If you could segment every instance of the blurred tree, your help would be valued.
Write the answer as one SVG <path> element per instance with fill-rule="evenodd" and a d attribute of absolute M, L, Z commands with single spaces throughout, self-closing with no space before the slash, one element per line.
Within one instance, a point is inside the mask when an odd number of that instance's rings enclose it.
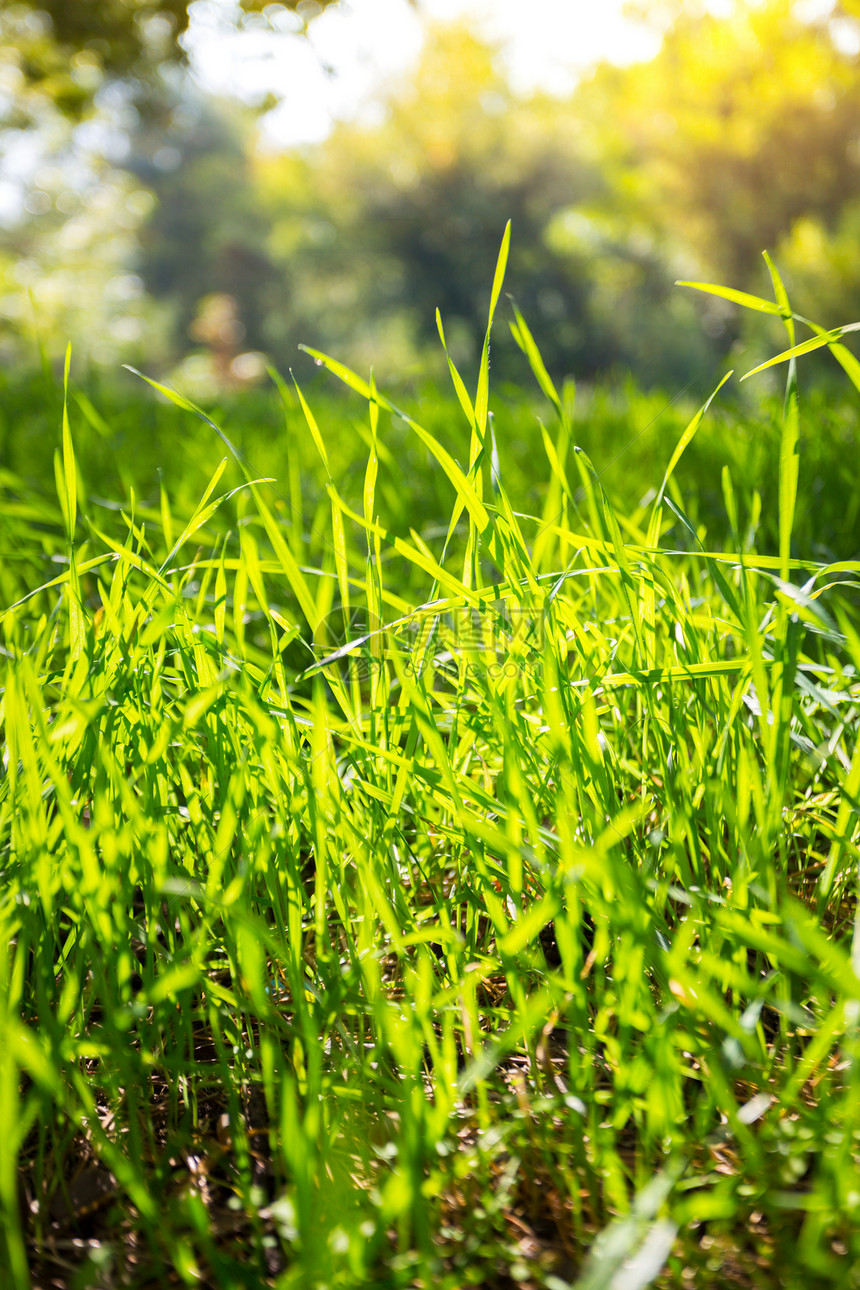
<path fill-rule="evenodd" d="M 181 0 L 28 1 L 0 7 L 0 167 L 16 173 L 22 216 L 0 242 L 0 327 L 25 329 L 33 298 L 47 328 L 81 327 L 80 302 L 90 300 L 102 334 L 99 352 L 115 354 L 123 337 L 179 357 L 195 339 L 207 345 L 227 372 L 243 346 L 291 362 L 297 341 L 316 343 L 361 366 L 375 360 L 404 375 L 421 367 L 429 343 L 435 353 L 435 308 L 440 307 L 452 351 L 461 362 L 471 359 L 485 327 L 488 287 L 504 222 L 513 217 L 514 237 L 508 279 L 556 374 L 630 365 L 646 380 L 679 386 L 731 341 L 732 313 L 717 302 L 672 290 L 676 277 L 705 277 L 753 288 L 762 248 L 784 248 L 793 276 L 812 297 L 816 272 L 823 275 L 837 322 L 853 311 L 837 307 L 854 289 L 849 260 L 860 201 L 860 78 L 858 68 L 860 0 L 847 0 L 812 20 L 809 5 L 785 0 L 730 0 L 728 13 L 718 18 L 704 0 L 657 0 L 645 7 L 664 32 L 663 49 L 653 62 L 625 68 L 601 67 L 565 102 L 540 94 L 519 98 L 506 81 L 496 51 L 464 27 L 438 28 L 417 71 L 392 90 L 372 122 L 341 124 L 317 150 L 255 157 L 251 111 L 206 103 L 182 73 L 178 36 L 189 14 Z M 223 3 L 237 23 L 276 23 L 296 9 L 295 28 L 326 6 Z M 155 317 L 164 331 L 161 346 L 146 329 Z M 832 254 L 821 249 L 836 234 Z"/>
<path fill-rule="evenodd" d="M 159 100 L 161 87 L 159 80 L 166 65 L 181 63 L 184 57 L 180 41 L 189 23 L 190 0 L 19 0 L 0 11 L 0 40 L 6 81 L 13 80 L 19 113 L 26 113 L 33 101 L 48 99 L 58 110 L 77 120 L 92 111 L 96 94 L 108 79 L 121 79 L 133 86 L 138 103 L 143 107 Z M 221 7 L 235 23 L 272 21 L 278 13 L 295 13 L 297 31 L 338 0 L 279 0 L 274 5 L 265 0 L 230 0 Z"/>
<path fill-rule="evenodd" d="M 134 270 L 139 230 L 152 210 L 153 197 L 128 174 L 117 170 L 82 183 L 79 191 L 69 190 L 58 167 L 44 167 L 34 194 L 63 207 L 59 212 L 54 204 L 8 230 L 0 245 L 0 361 L 20 366 L 22 356 L 33 362 L 40 346 L 59 362 L 67 339 L 73 338 L 77 362 L 85 357 L 101 364 L 123 361 L 156 362 L 166 357 L 166 316 L 145 292 L 145 283 Z"/>
<path fill-rule="evenodd" d="M 690 328 L 691 306 L 678 303 L 682 315 L 671 317 L 667 298 L 672 278 L 657 240 L 592 221 L 584 239 L 572 235 L 578 209 L 598 204 L 606 194 L 601 158 L 571 108 L 548 96 L 517 97 L 505 80 L 496 51 L 463 25 L 436 28 L 417 70 L 391 92 L 382 120 L 370 125 L 342 124 L 311 157 L 264 157 L 258 164 L 261 188 L 272 222 L 271 255 L 292 274 L 297 317 L 314 328 L 299 338 L 322 337 L 342 355 L 364 364 L 387 350 L 390 364 L 402 372 L 412 354 L 436 343 L 435 309 L 439 307 L 454 356 L 467 362 L 483 339 L 490 279 L 505 220 L 513 219 L 513 240 L 507 283 L 536 329 L 547 362 L 555 372 L 589 373 L 614 364 L 633 362 L 653 380 L 671 380 L 702 358 L 704 344 Z M 661 343 L 644 319 L 655 302 L 667 304 Z M 270 323 L 270 347 L 280 348 L 297 319 Z M 509 343 L 503 325 L 496 330 L 496 346 Z"/>
<path fill-rule="evenodd" d="M 835 225 L 828 227 L 818 218 L 807 216 L 797 220 L 777 249 L 776 254 L 780 268 L 785 275 L 793 306 L 801 313 L 834 326 L 860 318 L 860 260 L 857 255 L 860 244 L 860 200 L 844 206 Z"/>
<path fill-rule="evenodd" d="M 254 332 L 245 320 L 259 316 L 258 292 L 271 267 L 255 248 L 264 237 L 238 178 L 243 170 L 250 117 L 238 107 L 203 107 L 200 94 L 181 70 L 182 52 L 175 38 L 188 19 L 187 6 L 176 0 L 105 0 L 48 0 L 43 4 L 22 3 L 0 7 L 0 199 L 0 280 L 0 345 L 8 350 L 36 329 L 58 352 L 71 334 L 78 350 L 106 361 L 134 355 L 144 343 L 151 358 L 188 347 L 188 328 L 200 298 L 216 290 L 234 294 L 242 316 L 236 327 Z M 233 6 L 236 23 L 263 7 L 250 0 L 243 10 Z M 293 3 L 308 20 L 323 8 Z"/>
<path fill-rule="evenodd" d="M 662 50 L 652 62 L 622 69 L 604 65 L 576 95 L 582 127 L 599 136 L 595 145 L 605 158 L 609 183 L 607 209 L 649 223 L 688 247 L 698 263 L 690 268 L 748 288 L 759 271 L 761 250 L 774 247 L 800 217 L 811 217 L 832 228 L 845 204 L 860 196 L 860 84 L 857 29 L 844 12 L 825 13 L 793 0 L 730 0 L 727 13 L 717 16 L 695 0 L 662 0 L 639 8 L 666 26 Z M 860 4 L 853 0 L 841 9 L 860 13 Z"/>
<path fill-rule="evenodd" d="M 133 137 L 133 150 L 125 164 L 154 195 L 153 212 L 139 236 L 137 266 L 148 293 L 169 305 L 173 314 L 172 347 L 181 353 L 188 345 L 190 327 L 199 314 L 202 301 L 214 294 L 231 298 L 236 315 L 229 324 L 232 345 L 260 350 L 264 343 L 264 319 L 274 309 L 285 306 L 285 283 L 266 251 L 268 224 L 253 185 L 248 158 L 252 114 L 233 103 L 211 101 L 187 89 L 180 108 L 174 115 L 168 130 L 152 133 L 140 128 Z"/>

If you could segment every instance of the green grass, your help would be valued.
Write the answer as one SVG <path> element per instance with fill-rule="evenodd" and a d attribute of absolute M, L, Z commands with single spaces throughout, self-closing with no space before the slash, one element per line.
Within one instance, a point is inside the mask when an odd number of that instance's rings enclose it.
<path fill-rule="evenodd" d="M 860 685 L 854 550 L 797 556 L 797 450 L 816 452 L 816 422 L 797 421 L 794 366 L 768 466 L 774 485 L 756 502 L 756 481 L 722 473 L 725 542 L 703 546 L 697 498 L 683 495 L 683 465 L 721 415 L 722 391 L 652 471 L 650 500 L 614 508 L 595 469 L 608 464 L 549 381 L 522 319 L 517 332 L 547 401 L 532 437 L 548 464 L 525 501 L 508 488 L 509 405 L 489 393 L 487 344 L 474 400 L 452 368 L 460 432 L 445 401 L 420 420 L 401 416 L 375 387 L 324 358 L 364 411 L 362 477 L 341 481 L 342 437 L 293 392 L 284 396 L 320 466 L 314 485 L 295 465 L 276 484 L 213 475 L 194 506 L 186 501 L 193 464 L 218 450 L 217 431 L 180 398 L 190 465 L 150 503 L 127 496 L 116 508 L 86 500 L 72 442 L 83 415 L 70 395 L 56 465 L 57 501 L 8 471 L 2 480 L 2 780 L 0 784 L 0 1263 L 3 1287 L 460 1287 L 860 1286 L 860 941 L 856 938 Z M 399 472 L 414 460 L 433 463 L 420 486 Z"/>

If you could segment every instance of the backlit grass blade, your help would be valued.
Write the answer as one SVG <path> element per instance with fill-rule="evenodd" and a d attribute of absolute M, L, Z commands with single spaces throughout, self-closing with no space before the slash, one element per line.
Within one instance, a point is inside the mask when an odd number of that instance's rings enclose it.
<path fill-rule="evenodd" d="M 570 683 L 574 688 L 593 684 L 597 681 L 600 687 L 612 689 L 628 685 L 646 686 L 653 684 L 699 678 L 703 679 L 743 672 L 752 667 L 755 660 L 751 655 L 740 658 L 687 664 L 677 666 L 636 669 L 626 672 L 614 672 L 605 674 L 597 678 L 576 679 Z M 773 666 L 772 662 L 768 662 L 765 666 Z"/>
<path fill-rule="evenodd" d="M 372 630 L 382 623 L 383 607 L 383 587 L 381 539 L 368 530 L 366 534 L 367 551 L 365 563 L 365 600 L 368 624 Z M 372 523 L 375 518 L 376 489 L 379 465 L 378 438 L 379 407 L 376 397 L 375 375 L 371 368 L 370 377 L 371 400 L 368 405 L 370 440 L 368 459 L 365 471 L 363 495 L 363 514 L 365 522 Z M 385 704 L 381 697 L 387 689 L 387 675 L 384 665 L 384 635 L 380 631 L 370 637 L 371 676 L 370 703 L 372 726 L 376 726 L 375 712 Z"/>
<path fill-rule="evenodd" d="M 62 474 L 59 469 L 59 463 L 55 462 L 59 497 L 66 524 L 69 559 L 68 599 L 69 613 L 69 643 L 71 656 L 74 661 L 82 654 L 85 646 L 86 626 L 83 612 L 77 562 L 76 528 L 77 524 L 77 468 L 68 414 L 71 344 L 66 347 L 64 368 L 62 427 Z"/>
<path fill-rule="evenodd" d="M 453 595 L 460 595 L 473 602 L 478 601 L 475 593 L 453 575 L 449 573 L 426 553 L 422 552 L 415 546 L 398 537 L 390 535 L 383 527 L 376 522 L 369 524 L 343 501 L 333 487 L 329 486 L 330 495 L 344 514 L 389 545 L 400 554 L 426 572 L 437 582 L 448 589 Z"/>
<path fill-rule="evenodd" d="M 740 379 L 745 380 L 754 375 L 773 366 L 806 354 L 827 346 L 831 346 L 845 335 L 860 330 L 860 323 L 853 323 L 830 330 L 792 347 L 780 353 L 746 373 Z"/>
<path fill-rule="evenodd" d="M 681 457 L 697 432 L 702 420 L 716 396 L 733 374 L 731 369 L 721 380 L 717 386 L 686 427 L 674 450 L 666 469 L 653 509 L 646 539 L 646 546 L 650 547 L 655 545 L 659 531 L 659 509 L 669 481 Z"/>
<path fill-rule="evenodd" d="M 337 505 L 332 503 L 332 536 L 336 570 L 345 626 L 349 623 L 350 598 L 345 536 L 341 514 Z M 330 483 L 332 479 L 327 453 L 320 430 L 295 376 L 291 373 L 295 388 L 303 414 L 321 459 Z"/>
<path fill-rule="evenodd" d="M 67 534 L 70 545 L 74 544 L 77 519 L 77 471 L 68 414 L 69 378 L 71 355 L 71 343 L 66 350 L 64 365 L 64 390 L 62 424 L 62 449 L 65 490 L 64 496 L 61 500 L 64 506 L 67 528 Z"/>
<path fill-rule="evenodd" d="M 781 306 L 773 301 L 730 288 L 714 284 L 691 281 L 677 280 L 675 285 L 689 288 L 713 295 L 754 311 L 780 316 L 782 312 Z"/>
<path fill-rule="evenodd" d="M 729 371 L 714 390 L 686 427 L 669 461 L 659 490 L 653 505 L 645 542 L 647 548 L 656 547 L 660 531 L 662 502 L 670 479 L 683 454 L 695 435 L 705 414 L 713 400 L 733 373 Z M 656 643 L 654 639 L 654 606 L 655 596 L 653 583 L 647 583 L 643 590 L 643 616 L 648 632 L 646 645 L 649 663 L 653 666 L 656 662 Z"/>
<path fill-rule="evenodd" d="M 491 293 L 487 327 L 480 362 L 477 390 L 475 400 L 475 418 L 478 439 L 482 445 L 486 430 L 489 392 L 490 345 L 492 327 L 496 308 L 503 284 L 509 254 L 511 231 L 511 220 L 506 225 L 497 262 Z M 476 450 L 473 443 L 473 452 L 469 455 L 474 457 Z"/>
<path fill-rule="evenodd" d="M 210 427 L 227 448 L 235 460 L 249 473 L 248 464 L 242 454 L 235 447 L 220 427 L 197 405 L 185 396 L 167 386 L 148 377 L 130 365 L 124 365 L 125 369 L 137 376 L 174 404 L 182 409 L 192 413 Z"/>
<path fill-rule="evenodd" d="M 436 309 L 436 316 L 437 329 L 447 361 L 449 370 L 458 400 L 473 431 L 476 423 L 475 409 L 469 395 L 464 382 L 449 353 L 445 337 L 440 310 Z"/>
<path fill-rule="evenodd" d="M 364 517 L 367 522 L 372 523 L 375 518 L 375 499 L 379 465 L 378 444 L 378 432 L 379 406 L 376 396 L 376 389 L 373 371 L 371 371 L 370 378 L 369 421 L 370 425 L 370 451 L 365 473 L 363 496 Z M 372 554 L 369 547 L 368 555 Z"/>
<path fill-rule="evenodd" d="M 127 370 L 137 376 L 166 397 L 170 401 L 180 408 L 192 412 L 208 423 L 209 419 L 200 408 L 185 396 L 167 386 L 148 377 L 137 369 L 129 365 L 124 365 Z"/>
<path fill-rule="evenodd" d="M 548 373 L 537 345 L 513 297 L 508 296 L 515 316 L 515 323 L 509 326 L 515 341 L 526 357 L 540 389 L 554 405 L 560 416 L 564 414 L 560 397 Z"/>
<path fill-rule="evenodd" d="M 434 456 L 455 488 L 460 500 L 481 532 L 485 529 L 489 521 L 488 513 L 483 503 L 477 495 L 474 487 L 447 451 L 426 429 L 377 392 L 374 397 L 380 406 L 398 416 L 408 425 Z M 369 385 L 344 365 L 307 346 L 300 346 L 303 350 L 330 370 L 348 385 L 367 399 L 372 398 Z"/>
<path fill-rule="evenodd" d="M 839 872 L 843 857 L 857 833 L 857 820 L 860 813 L 860 743 L 855 749 L 850 768 L 845 778 L 843 792 L 833 829 L 833 838 L 828 851 L 827 860 L 819 880 L 819 909 L 825 908 Z M 852 868 L 856 867 L 856 863 L 852 861 Z"/>
<path fill-rule="evenodd" d="M 836 343 L 830 343 L 829 348 L 833 356 L 842 367 L 856 389 L 860 392 L 860 364 L 854 354 L 843 345 Z M 800 319 L 812 329 L 819 338 L 826 335 L 826 329 L 806 319 Z"/>
<path fill-rule="evenodd" d="M 469 452 L 469 478 L 479 499 L 483 502 L 483 475 L 482 464 L 485 454 L 489 398 L 490 345 L 493 321 L 506 270 L 510 241 L 511 224 L 509 220 L 505 229 L 497 262 L 491 294 L 487 326 L 480 361 Z M 478 561 L 479 543 L 482 527 L 476 525 L 472 515 L 465 551 L 463 581 L 470 586 L 474 583 Z M 452 515 L 449 525 L 448 539 L 449 541 L 459 517 L 458 511 L 462 508 L 462 501 Z"/>
<path fill-rule="evenodd" d="M 296 595 L 301 610 L 313 631 L 317 621 L 316 605 L 294 555 L 289 549 L 269 508 L 263 500 L 258 487 L 259 481 L 249 479 L 248 483 L 275 552 L 276 557 L 291 587 Z M 127 368 L 181 408 L 193 413 L 209 425 L 228 446 L 236 459 L 244 465 L 244 460 L 214 421 L 195 404 L 184 396 L 142 374 L 133 367 Z M 185 540 L 184 535 L 179 541 L 178 546 Z"/>
<path fill-rule="evenodd" d="M 290 371 L 293 382 L 305 420 L 310 431 L 312 438 L 321 458 L 327 474 L 331 479 L 327 452 L 316 421 L 299 386 L 294 373 Z"/>
<path fill-rule="evenodd" d="M 312 630 L 316 628 L 318 617 L 316 605 L 305 578 L 292 552 L 285 541 L 278 524 L 256 485 L 252 483 L 251 490 L 277 560 L 287 580 L 295 595 L 302 613 Z"/>
<path fill-rule="evenodd" d="M 594 481 L 598 489 L 603 516 L 610 536 L 611 545 L 617 561 L 621 577 L 638 655 L 641 662 L 642 646 L 640 626 L 639 591 L 630 566 L 617 517 L 590 459 L 583 449 L 577 447 L 575 451 Z"/>
<path fill-rule="evenodd" d="M 799 433 L 799 410 L 795 358 L 791 357 L 789 364 L 785 396 L 779 462 L 779 545 L 781 565 L 781 577 L 787 581 L 790 562 L 790 542 L 795 512 L 799 467 L 799 456 L 797 452 Z M 791 346 L 795 347 L 795 328 L 785 287 L 775 265 L 768 254 L 764 251 L 764 257 L 773 282 L 776 299 L 780 307 Z"/>
<path fill-rule="evenodd" d="M 227 457 L 221 460 L 209 481 L 194 512 L 170 551 L 161 568 L 160 572 L 164 571 L 184 544 L 213 514 L 219 503 L 207 504 L 227 465 Z"/>

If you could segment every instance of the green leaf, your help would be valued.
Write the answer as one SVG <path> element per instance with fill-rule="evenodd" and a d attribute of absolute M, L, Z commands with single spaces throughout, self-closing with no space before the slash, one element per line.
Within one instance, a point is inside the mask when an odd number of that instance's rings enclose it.
<path fill-rule="evenodd" d="M 331 476 L 327 453 L 319 428 L 292 370 L 289 371 L 307 424 L 316 447 L 330 480 Z"/>
<path fill-rule="evenodd" d="M 513 297 L 508 296 L 517 323 L 510 325 L 513 337 L 527 358 L 534 376 L 541 390 L 557 409 L 559 416 L 563 415 L 562 403 L 555 386 L 548 373 L 537 345 Z"/>
<path fill-rule="evenodd" d="M 495 311 L 501 290 L 507 265 L 510 245 L 511 229 L 511 220 L 507 221 L 497 262 L 491 294 L 488 322 L 480 362 L 478 383 L 475 401 L 475 417 L 478 436 L 482 445 L 486 429 L 488 408 L 489 389 L 490 341 Z M 476 455 L 474 444 L 472 456 Z"/>
<path fill-rule="evenodd" d="M 799 465 L 797 446 L 799 435 L 799 409 L 795 358 L 791 357 L 789 364 L 783 412 L 780 447 L 778 505 L 779 545 L 782 578 L 787 579 L 790 566 L 790 541 L 795 512 Z M 787 293 L 781 277 L 769 254 L 765 250 L 763 254 L 771 277 L 777 302 L 780 307 L 789 339 L 790 347 L 795 348 L 795 328 Z"/>
<path fill-rule="evenodd" d="M 658 494 L 653 505 L 652 514 L 646 539 L 646 546 L 651 548 L 655 545 L 659 531 L 660 517 L 659 510 L 669 481 L 681 457 L 695 435 L 705 414 L 716 396 L 733 374 L 731 369 L 721 380 L 706 401 L 698 410 L 685 429 L 679 440 L 667 466 Z"/>
<path fill-rule="evenodd" d="M 846 325 L 823 333 L 782 352 L 748 372 L 740 379 L 745 380 L 754 375 L 773 366 L 830 345 L 839 340 L 843 335 L 860 330 L 860 322 Z"/>
<path fill-rule="evenodd" d="M 475 411 L 464 382 L 450 355 L 448 350 L 440 312 L 437 307 L 436 314 L 437 328 L 446 357 L 450 373 L 458 399 L 473 431 L 476 423 Z"/>
<path fill-rule="evenodd" d="M 330 370 L 349 386 L 368 400 L 375 398 L 379 405 L 402 419 L 425 445 L 440 464 L 457 492 L 458 496 L 474 521 L 479 531 L 483 532 L 489 522 L 489 514 L 469 480 L 447 451 L 427 430 L 383 396 L 371 391 L 370 385 L 343 364 L 307 346 L 300 346 L 301 349 Z"/>
<path fill-rule="evenodd" d="M 730 288 L 711 283 L 677 280 L 674 285 L 689 288 L 719 297 L 755 311 L 779 316 L 782 312 L 780 306 L 772 301 Z"/>
<path fill-rule="evenodd" d="M 77 514 L 77 471 L 68 413 L 69 378 L 71 356 L 71 344 L 67 344 L 64 367 L 64 392 L 62 430 L 64 475 L 66 495 L 66 512 L 69 542 L 74 543 Z"/>

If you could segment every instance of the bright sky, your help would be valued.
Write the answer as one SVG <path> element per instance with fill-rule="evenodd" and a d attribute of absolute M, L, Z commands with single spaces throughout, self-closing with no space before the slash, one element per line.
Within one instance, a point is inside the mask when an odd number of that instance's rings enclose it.
<path fill-rule="evenodd" d="M 515 90 L 526 92 L 537 87 L 559 94 L 568 93 L 583 70 L 602 58 L 621 63 L 653 56 L 659 46 L 655 35 L 622 14 L 623 0 L 416 0 L 345 0 L 313 21 L 307 41 L 291 36 L 297 20 L 284 9 L 280 14 L 281 35 L 265 30 L 230 35 L 224 21 L 231 0 L 200 0 L 193 6 L 188 45 L 197 78 L 204 88 L 214 93 L 239 95 L 253 102 L 270 91 L 282 101 L 266 119 L 265 136 L 275 147 L 317 143 L 327 136 L 335 120 L 372 111 L 374 97 L 390 78 L 408 73 L 420 56 L 428 21 L 468 18 L 480 33 L 501 43 L 505 68 Z"/>

